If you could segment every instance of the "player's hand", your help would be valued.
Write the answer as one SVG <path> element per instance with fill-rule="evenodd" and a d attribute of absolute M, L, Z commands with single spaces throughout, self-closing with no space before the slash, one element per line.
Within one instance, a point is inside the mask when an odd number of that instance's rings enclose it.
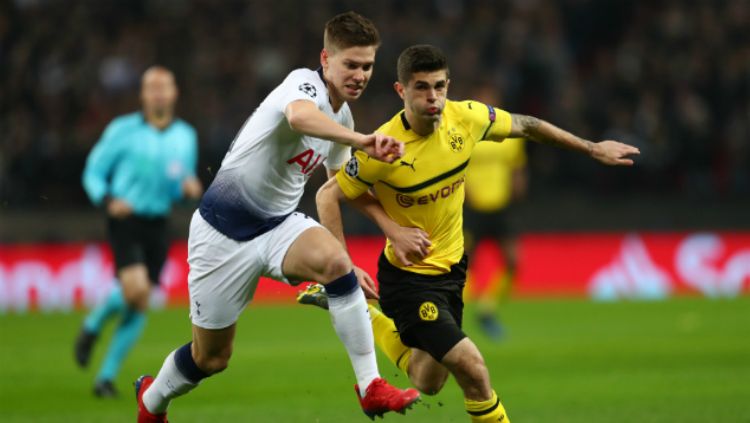
<path fill-rule="evenodd" d="M 198 178 L 194 177 L 190 177 L 185 179 L 182 186 L 183 195 L 187 198 L 195 200 L 199 200 L 203 192 L 203 188 L 202 184 Z"/>
<path fill-rule="evenodd" d="M 127 217 L 131 215 L 133 211 L 131 206 L 126 202 L 120 199 L 113 198 L 108 201 L 107 206 L 107 211 L 110 216 L 116 219 L 122 219 Z"/>
<path fill-rule="evenodd" d="M 369 274 L 357 266 L 354 266 L 354 271 L 359 283 L 363 290 L 367 299 L 379 299 L 376 286 L 373 279 L 371 278 Z"/>
<path fill-rule="evenodd" d="M 609 165 L 620 165 L 631 166 L 635 162 L 628 156 L 638 155 L 640 153 L 639 149 L 630 145 L 610 140 L 606 140 L 598 143 L 594 143 L 591 152 L 591 157 L 604 164 Z"/>
<path fill-rule="evenodd" d="M 363 137 L 356 147 L 362 150 L 370 156 L 378 160 L 385 162 L 390 163 L 402 156 L 404 152 L 404 144 L 392 137 L 383 135 L 378 133 L 372 133 Z"/>
<path fill-rule="evenodd" d="M 387 236 L 390 241 L 393 248 L 394 254 L 399 261 L 406 266 L 413 266 L 412 259 L 422 260 L 429 254 L 431 245 L 428 234 L 421 229 L 417 228 L 403 227 L 399 226 L 395 231 L 391 231 Z"/>

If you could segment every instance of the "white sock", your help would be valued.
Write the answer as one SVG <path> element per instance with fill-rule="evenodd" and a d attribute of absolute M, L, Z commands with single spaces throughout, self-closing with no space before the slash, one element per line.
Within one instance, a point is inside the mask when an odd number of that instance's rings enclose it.
<path fill-rule="evenodd" d="M 346 348 L 353 367 L 361 395 L 364 396 L 367 388 L 373 380 L 379 377 L 375 351 L 373 333 L 365 295 L 361 289 L 357 289 L 344 296 L 329 297 L 329 309 L 333 326 L 337 334 Z"/>
<path fill-rule="evenodd" d="M 172 351 L 166 358 L 163 365 L 154 381 L 143 394 L 143 402 L 147 410 L 154 414 L 161 414 L 165 413 L 169 404 L 172 399 L 185 394 L 197 386 L 197 384 L 191 383 L 179 370 L 176 365 L 174 357 L 176 351 Z"/>

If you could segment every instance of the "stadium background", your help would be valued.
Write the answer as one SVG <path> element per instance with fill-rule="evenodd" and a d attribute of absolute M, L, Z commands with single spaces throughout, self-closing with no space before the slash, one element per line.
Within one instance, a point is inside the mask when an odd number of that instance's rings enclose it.
<path fill-rule="evenodd" d="M 139 73 L 156 62 L 175 70 L 181 92 L 178 113 L 199 130 L 201 179 L 208 184 L 233 136 L 261 99 L 294 67 L 317 67 L 323 22 L 337 12 L 353 9 L 375 20 L 383 39 L 370 87 L 353 109 L 359 130 L 372 131 L 401 107 L 392 89 L 397 54 L 408 45 L 427 42 L 441 46 L 449 55 L 452 73 L 451 98 L 468 98 L 494 93 L 505 110 L 539 116 L 590 139 L 614 138 L 638 146 L 642 153 L 633 169 L 609 169 L 571 153 L 530 144 L 530 193 L 510 217 L 522 233 L 518 299 L 504 308 L 510 335 L 501 345 L 483 340 L 470 321 L 467 331 L 477 337 L 513 417 L 522 421 L 750 421 L 747 381 L 750 377 L 750 304 L 744 295 L 750 288 L 750 2 L 741 0 L 695 1 L 424 1 L 99 1 L 17 0 L 0 3 L 0 421 L 132 421 L 130 397 L 106 404 L 88 397 L 88 377 L 74 369 L 69 350 L 81 312 L 60 312 L 74 305 L 90 304 L 110 287 L 110 262 L 102 216 L 88 204 L 79 181 L 85 157 L 111 118 L 138 108 Z M 268 283 L 262 298 L 273 300 L 244 315 L 233 369 L 175 408 L 176 421 L 203 421 L 222 417 L 237 421 L 359 421 L 352 395 L 331 398 L 329 392 L 347 392 L 352 378 L 324 314 L 274 302 L 289 300 L 292 290 Z M 164 354 L 187 336 L 184 302 L 184 238 L 192 204 L 177 208 L 170 227 L 176 241 L 166 276 L 172 289 L 156 301 L 173 301 L 174 308 L 152 313 L 146 335 L 122 373 L 121 386 L 144 370 L 155 370 Z M 381 239 L 370 223 L 348 211 L 345 217 L 354 252 L 370 270 Z M 455 385 L 402 421 L 463 421 Z M 500 267 L 486 245 L 475 260 L 486 274 Z M 301 209 L 315 215 L 310 194 Z M 308 193 L 323 181 L 317 174 Z M 624 302 L 590 302 L 598 300 L 638 299 Z"/>

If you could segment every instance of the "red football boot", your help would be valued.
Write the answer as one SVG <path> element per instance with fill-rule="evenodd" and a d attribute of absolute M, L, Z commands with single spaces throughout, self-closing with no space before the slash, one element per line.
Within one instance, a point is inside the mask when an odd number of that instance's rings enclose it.
<path fill-rule="evenodd" d="M 415 389 L 411 388 L 402 390 L 392 386 L 385 380 L 381 378 L 377 378 L 370 383 L 366 390 L 365 397 L 361 397 L 358 385 L 355 385 L 355 390 L 359 399 L 360 404 L 364 412 L 370 419 L 374 420 L 376 416 L 382 417 L 385 412 L 393 411 L 404 414 L 407 409 L 411 408 L 413 404 L 420 400 L 420 393 Z"/>
<path fill-rule="evenodd" d="M 160 414 L 153 414 L 147 410 L 143 402 L 143 394 L 153 382 L 154 378 L 149 375 L 144 375 L 137 379 L 134 385 L 135 387 L 135 391 L 138 407 L 138 416 L 137 423 L 168 423 L 166 413 Z"/>

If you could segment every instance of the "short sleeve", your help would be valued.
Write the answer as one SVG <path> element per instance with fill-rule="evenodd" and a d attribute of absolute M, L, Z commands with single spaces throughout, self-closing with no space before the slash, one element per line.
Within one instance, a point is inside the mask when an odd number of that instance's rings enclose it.
<path fill-rule="evenodd" d="M 463 119 L 477 140 L 484 140 L 501 141 L 509 135 L 511 130 L 511 117 L 508 112 L 480 102 L 471 100 L 460 102 L 458 105 Z"/>
<path fill-rule="evenodd" d="M 328 156 L 324 164 L 329 171 L 338 171 L 351 157 L 351 147 L 337 143 L 333 143 L 330 154 Z M 349 129 L 354 130 L 354 121 L 348 106 L 347 106 L 345 118 L 342 124 Z"/>
<path fill-rule="evenodd" d="M 320 109 L 322 97 L 327 101 L 327 97 L 323 86 L 319 76 L 316 72 L 305 69 L 292 71 L 277 89 L 279 90 L 278 107 L 283 112 L 290 103 L 299 100 L 306 100 L 316 103 Z"/>
<path fill-rule="evenodd" d="M 333 143 L 330 153 L 326 159 L 324 164 L 326 168 L 330 171 L 337 171 L 349 161 L 351 157 L 351 147 L 343 144 Z"/>
<path fill-rule="evenodd" d="M 390 170 L 389 165 L 372 158 L 363 152 L 358 150 L 351 157 L 345 166 L 338 171 L 336 178 L 339 186 L 347 198 L 352 199 L 356 198 L 368 191 L 375 183 L 385 178 Z"/>

